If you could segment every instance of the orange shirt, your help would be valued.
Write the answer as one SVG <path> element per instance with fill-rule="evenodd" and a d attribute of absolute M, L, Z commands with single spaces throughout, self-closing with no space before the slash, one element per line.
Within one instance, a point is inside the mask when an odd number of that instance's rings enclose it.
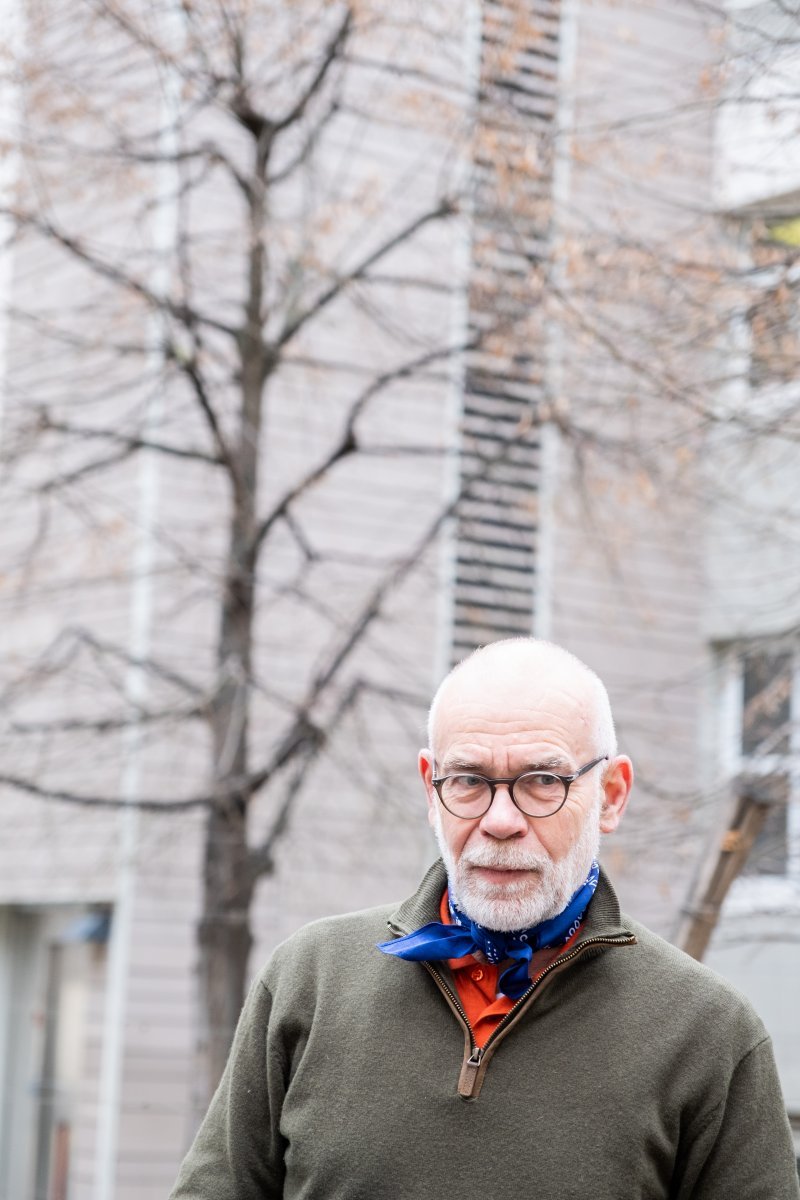
<path fill-rule="evenodd" d="M 451 969 L 458 994 L 472 1028 L 476 1045 L 483 1047 L 500 1021 L 514 1006 L 516 1001 L 502 994 L 498 994 L 497 987 L 503 966 L 479 962 L 470 954 L 449 960 L 447 964 Z M 563 947 L 545 949 L 535 952 L 532 957 L 530 971 L 532 980 L 537 978 L 550 963 L 573 944 L 580 932 L 579 928 Z M 440 903 L 440 916 L 443 923 L 451 924 L 447 890 L 445 890 Z"/>

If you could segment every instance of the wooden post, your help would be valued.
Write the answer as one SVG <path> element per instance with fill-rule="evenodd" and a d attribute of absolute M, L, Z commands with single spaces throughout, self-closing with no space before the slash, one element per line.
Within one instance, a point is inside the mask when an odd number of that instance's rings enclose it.
<path fill-rule="evenodd" d="M 770 808 L 785 801 L 782 776 L 748 776 L 737 781 L 736 789 L 738 796 L 733 816 L 719 843 L 716 859 L 701 898 L 687 910 L 687 918 L 677 944 L 696 960 L 702 961 L 717 923 L 724 900 L 733 882 L 743 869 Z"/>

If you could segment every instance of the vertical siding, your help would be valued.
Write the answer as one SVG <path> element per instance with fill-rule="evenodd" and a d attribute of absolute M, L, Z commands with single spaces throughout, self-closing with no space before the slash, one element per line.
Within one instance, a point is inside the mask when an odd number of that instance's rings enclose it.
<path fill-rule="evenodd" d="M 533 628 L 538 562 L 541 405 L 557 403 L 561 443 L 548 513 L 550 633 L 593 665 L 609 683 L 623 748 L 632 752 L 640 777 L 625 832 L 606 847 L 606 857 L 634 913 L 667 932 L 687 887 L 713 804 L 702 790 L 707 731 L 702 714 L 710 670 L 705 640 L 701 510 L 695 490 L 696 446 L 671 441 L 676 425 L 656 379 L 624 362 L 600 331 L 621 337 L 644 311 L 652 319 L 637 364 L 681 350 L 665 333 L 687 315 L 672 291 L 667 266 L 643 287 L 636 238 L 703 240 L 701 220 L 687 233 L 686 203 L 709 195 L 709 124 L 702 116 L 672 123 L 663 162 L 653 156 L 649 130 L 635 122 L 644 104 L 668 107 L 689 95 L 713 50 L 710 31 L 689 4 L 583 4 L 577 33 L 572 170 L 556 247 L 552 239 L 553 141 L 558 118 L 559 3 L 485 2 L 475 144 L 476 179 L 467 326 L 488 336 L 467 358 L 459 429 L 461 478 L 478 475 L 453 524 L 454 656 L 491 637 Z M 253 971 L 276 943 L 308 919 L 405 895 L 434 851 L 415 767 L 437 655 L 442 577 L 437 537 L 432 537 L 369 629 L 325 705 L 325 720 L 349 703 L 327 747 L 294 796 L 291 819 L 254 904 Z M 440 515 L 451 472 L 453 364 L 442 359 L 412 379 L 398 377 L 358 423 L 361 454 L 344 460 L 295 506 L 299 537 L 277 527 L 264 560 L 256 658 L 259 692 L 253 704 L 253 744 L 266 755 L 306 689 L 392 563 L 407 557 Z M 116 1200 L 163 1198 L 191 1135 L 196 949 L 204 818 L 199 814 L 144 816 L 139 831 L 126 1014 Z M 270 388 L 262 447 L 264 511 L 330 451 L 354 397 L 374 376 L 450 339 L 459 305 L 459 228 L 448 224 L 386 260 L 369 294 L 343 300 L 298 345 L 294 363 Z M 343 209 L 322 239 L 346 256 L 436 196 L 441 158 L 472 101 L 460 91 L 464 50 L 455 10 L 433 4 L 426 17 L 442 26 L 437 62 L 400 27 L 373 47 L 376 56 L 439 78 L 436 87 L 418 89 L 366 62 L 347 87 L 348 108 L 328 148 L 346 195 L 390 194 L 392 204 Z M 53 553 L 23 561 L 38 510 L 19 499 L 18 521 L 0 532 L 7 571 L 0 610 L 14 638 L 3 670 L 9 675 L 87 611 L 109 641 L 128 638 L 132 554 L 136 536 L 136 476 L 124 468 L 92 491 L 103 516 L 85 528 L 74 512 L 58 513 L 47 531 Z M 202 689 L 210 677 L 216 628 L 214 588 L 223 550 L 216 518 L 226 503 L 224 488 L 197 464 L 169 463 L 159 498 L 152 648 L 159 659 Z M 118 816 L 7 795 L 1 805 L 15 837 L 0 844 L 0 903 L 114 900 L 119 846 Z M 186 796 L 203 787 L 209 752 L 207 730 L 197 722 L 148 730 L 141 756 L 141 794 Z M 71 1200 L 93 1200 L 105 963 L 98 957 L 91 974 L 84 1090 L 75 1138 Z M 98 792 L 118 790 L 121 740 L 112 735 L 90 760 L 83 744 L 65 739 L 37 763 L 38 744 L 20 765 Z M 9 380 L 17 400 L 34 384 L 48 395 L 72 366 L 29 332 L 16 344 Z M 122 421 L 138 381 L 99 347 L 90 360 L 89 412 L 106 412 L 110 387 Z M 14 281 L 18 300 L 30 303 L 46 270 L 53 296 L 85 287 L 62 261 L 29 247 Z M 88 654 L 50 697 L 48 711 L 89 712 L 100 685 Z M 266 836 L 293 784 L 287 775 L 256 800 L 253 840 Z M 215 243 L 200 283 L 210 298 L 229 287 L 239 264 Z M 319 232 L 302 224 L 303 197 L 289 191 L 276 216 L 282 238 Z M 547 395 L 549 340 L 557 324 L 562 357 L 559 395 Z M 170 393 L 173 429 L 196 420 L 180 386 Z M 180 687 L 163 678 L 151 681 L 152 703 L 186 702 Z M 546 283 L 554 252 L 570 302 Z M 643 448 L 638 460 L 619 448 L 633 429 Z M 119 328 L 135 329 L 139 314 L 126 313 Z M 33 455 L 27 482 L 43 470 Z"/>
<path fill-rule="evenodd" d="M 687 895 L 715 805 L 709 792 L 703 711 L 711 663 L 703 632 L 704 599 L 702 445 L 680 396 L 681 381 L 696 378 L 712 364 L 691 336 L 702 318 L 680 290 L 680 260 L 713 256 L 712 226 L 702 214 L 711 186 L 712 105 L 704 109 L 703 72 L 714 57 L 714 29 L 692 5 L 629 3 L 581 5 L 569 112 L 569 197 L 560 218 L 558 291 L 551 309 L 558 331 L 560 381 L 558 453 L 552 496 L 550 634 L 592 665 L 609 685 L 622 750 L 632 754 L 638 779 L 622 831 L 604 845 L 603 854 L 631 911 L 663 934 L 671 931 Z M 679 109 L 697 99 L 685 117 Z"/>
<path fill-rule="evenodd" d="M 255 657 L 259 688 L 252 710 L 256 757 L 267 756 L 304 692 L 394 562 L 410 564 L 349 662 L 321 717 L 327 720 L 351 693 L 358 695 L 302 789 L 272 875 L 259 890 L 254 912 L 253 971 L 275 943 L 309 918 L 406 894 L 432 851 L 414 768 L 435 659 L 438 576 L 436 535 L 413 563 L 410 558 L 440 514 L 450 432 L 445 421 L 452 367 L 445 354 L 408 379 L 402 371 L 364 412 L 357 431 L 363 452 L 347 460 L 296 504 L 296 521 L 316 553 L 308 562 L 287 527 L 277 528 L 264 557 Z M 456 14 L 430 5 L 417 29 L 414 4 L 393 11 L 390 31 L 376 34 L 346 88 L 346 101 L 328 143 L 326 167 L 337 188 L 327 228 L 316 228 L 306 193 L 288 187 L 275 202 L 275 242 L 320 238 L 321 253 L 346 264 L 434 202 L 444 185 L 441 159 L 461 130 L 460 45 Z M 130 918 L 115 1199 L 155 1200 L 166 1195 L 192 1133 L 196 949 L 203 815 L 141 815 L 135 851 L 136 876 Z M 262 451 L 264 512 L 331 450 L 353 401 L 375 376 L 449 344 L 453 325 L 455 232 L 443 225 L 381 262 L 380 277 L 331 309 L 295 347 L 294 362 L 269 387 Z M 129 645 L 134 555 L 141 520 L 136 469 L 125 467 L 91 482 L 92 520 L 84 524 L 73 509 L 55 510 L 35 564 L 26 553 L 39 516 L 37 505 L 14 493 L 15 524 L 0 535 L 7 573 L 0 599 L 6 629 L 14 629 L 13 655 L 4 662 L 5 681 L 46 650 L 63 626 L 89 624 L 107 642 Z M 224 489 L 204 466 L 164 459 L 153 536 L 152 612 L 148 651 L 172 673 L 148 677 L 147 707 L 185 706 L 193 699 L 175 680 L 181 675 L 202 691 L 208 684 L 216 634 L 215 589 L 224 548 L 217 518 L 228 502 Z M 116 900 L 121 837 L 119 815 L 40 801 L 6 791 L 1 804 L 16 836 L 0 847 L 0 901 Z M 15 343 L 10 382 L 16 413 L 25 394 L 48 399 L 58 413 L 66 383 L 86 424 L 118 421 L 122 430 L 155 377 L 144 379 L 100 344 L 74 358 L 28 328 Z M 187 796 L 203 789 L 210 747 L 203 722 L 144 725 L 138 763 L 140 796 Z M 124 739 L 112 732 L 98 744 L 66 734 L 46 756 L 39 741 L 20 741 L 19 770 L 86 794 L 120 795 Z M 72 1161 L 70 1200 L 95 1200 L 106 962 L 91 979 L 84 1085 Z M 66 324 L 80 333 L 82 314 L 70 302 L 88 292 L 115 313 L 113 291 L 75 272 L 66 258 L 29 241 L 15 282 L 17 304 L 35 309 L 45 275 L 51 304 L 62 298 Z M 24 712 L 30 722 L 61 713 L 120 715 L 117 673 L 110 685 L 90 650 L 78 644 L 72 667 Z M 210 250 L 198 269 L 199 296 L 224 306 L 242 264 L 211 215 L 225 199 L 212 179 L 200 211 Z M 118 179 L 96 199 L 98 234 L 110 237 L 114 214 L 126 230 L 145 182 Z M 162 436 L 207 442 L 182 386 L 168 376 Z M 267 832 L 290 781 L 282 778 L 254 804 L 253 839 Z M 84 460 L 45 437 L 37 450 L 70 471 Z M 119 306 L 118 336 L 142 337 L 142 312 Z M 54 462 L 32 453 L 22 483 L 35 484 Z M 374 66 L 383 58 L 408 70 L 389 73 Z M 63 211 L 74 216 L 82 197 L 72 192 Z"/>

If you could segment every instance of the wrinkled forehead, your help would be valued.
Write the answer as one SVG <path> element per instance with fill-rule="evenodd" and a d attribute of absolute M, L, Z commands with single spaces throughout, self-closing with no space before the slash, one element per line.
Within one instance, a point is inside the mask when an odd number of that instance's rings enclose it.
<path fill-rule="evenodd" d="M 455 743 L 469 743 L 472 738 L 508 747 L 528 745 L 539 741 L 544 745 L 557 745 L 566 752 L 580 755 L 592 749 L 596 741 L 599 721 L 598 692 L 590 675 L 569 665 L 527 660 L 522 657 L 515 662 L 504 659 L 484 663 L 472 662 L 446 680 L 437 698 L 433 722 L 434 750 L 437 755 L 444 753 Z"/>

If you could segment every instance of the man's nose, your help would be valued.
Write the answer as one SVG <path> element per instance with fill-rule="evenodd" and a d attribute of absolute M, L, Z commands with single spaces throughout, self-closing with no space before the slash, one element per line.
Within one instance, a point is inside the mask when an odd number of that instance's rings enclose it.
<path fill-rule="evenodd" d="M 490 807 L 480 820 L 480 829 L 488 836 L 500 839 L 522 836 L 528 831 L 528 823 L 526 817 L 513 802 L 508 785 L 504 784 L 496 786 L 494 798 Z"/>

